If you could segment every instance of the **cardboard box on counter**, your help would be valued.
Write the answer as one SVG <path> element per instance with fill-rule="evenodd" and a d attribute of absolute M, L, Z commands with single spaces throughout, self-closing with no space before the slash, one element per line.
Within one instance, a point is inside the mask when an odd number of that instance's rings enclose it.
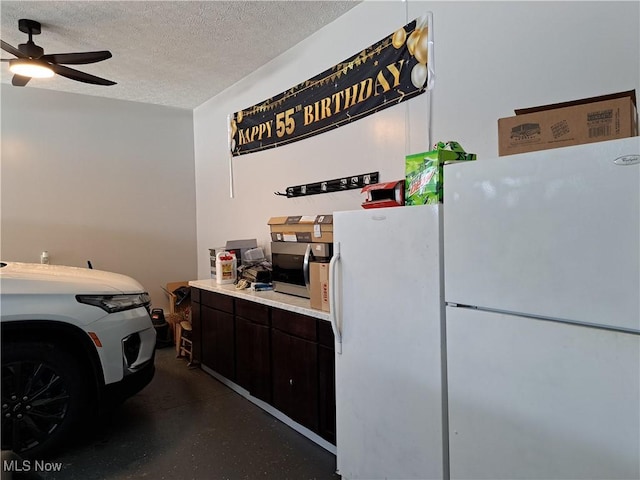
<path fill-rule="evenodd" d="M 430 151 L 406 156 L 405 161 L 405 205 L 418 205 L 442 203 L 443 199 L 443 166 L 448 163 L 476 160 L 476 154 L 466 153 L 459 143 L 452 141 L 446 143 L 440 142 L 436 144 L 435 149 Z"/>
<path fill-rule="evenodd" d="M 312 242 L 333 243 L 333 215 L 318 215 L 316 216 L 289 216 L 271 217 L 268 222 L 270 230 L 272 241 L 277 242 Z"/>
<path fill-rule="evenodd" d="M 330 311 L 329 302 L 329 263 L 310 262 L 310 306 L 312 308 L 328 312 Z"/>
<path fill-rule="evenodd" d="M 498 119 L 499 154 L 500 156 L 623 138 L 638 136 L 636 97 L 635 90 L 573 101 L 515 110 L 516 116 Z"/>

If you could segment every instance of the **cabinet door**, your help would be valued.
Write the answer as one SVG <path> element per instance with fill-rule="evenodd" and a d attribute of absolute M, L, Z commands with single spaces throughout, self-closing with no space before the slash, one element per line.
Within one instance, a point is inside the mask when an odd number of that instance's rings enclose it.
<path fill-rule="evenodd" d="M 230 380 L 235 381 L 235 323 L 233 315 L 222 311 L 217 311 L 217 335 L 216 352 L 217 366 L 216 370 L 222 375 Z"/>
<path fill-rule="evenodd" d="M 299 423 L 314 431 L 318 432 L 318 377 L 317 344 L 309 341 L 294 337 L 278 330 L 273 329 L 272 334 L 273 383 L 273 405 L 294 420 Z"/>
<path fill-rule="evenodd" d="M 334 444 L 336 441 L 336 407 L 335 384 L 335 339 L 330 322 L 326 321 L 318 321 L 318 351 L 319 391 L 319 434 L 325 439 Z"/>
<path fill-rule="evenodd" d="M 249 390 L 252 395 L 265 401 L 270 403 L 272 398 L 271 359 L 270 328 L 264 325 L 252 324 L 252 334 L 253 346 L 251 366 L 251 381 Z"/>
<path fill-rule="evenodd" d="M 201 348 L 202 364 L 210 368 L 231 380 L 235 380 L 235 330 L 234 319 L 232 314 L 201 305 L 201 321 L 202 343 Z"/>
<path fill-rule="evenodd" d="M 200 345 L 201 353 L 201 364 L 215 370 L 215 357 L 214 353 L 216 349 L 216 341 L 217 319 L 216 317 L 217 311 L 202 304 L 200 309 L 201 323 L 201 329 L 200 327 L 201 337 Z"/>
<path fill-rule="evenodd" d="M 241 317 L 236 317 L 236 383 L 249 391 L 251 395 L 270 403 L 271 399 L 271 361 L 270 330 L 268 326 L 255 324 Z"/>
<path fill-rule="evenodd" d="M 251 322 L 241 317 L 236 317 L 236 383 L 247 390 L 251 390 L 252 363 L 253 349 L 253 330 Z"/>
<path fill-rule="evenodd" d="M 325 439 L 335 445 L 336 439 L 336 417 L 335 384 L 335 350 L 319 344 L 318 348 L 319 392 L 318 398 L 319 402 L 319 429 L 318 433 Z"/>
<path fill-rule="evenodd" d="M 255 397 L 271 403 L 271 356 L 269 318 L 270 320 L 270 307 L 240 299 L 236 299 L 236 383 L 246 389 Z"/>

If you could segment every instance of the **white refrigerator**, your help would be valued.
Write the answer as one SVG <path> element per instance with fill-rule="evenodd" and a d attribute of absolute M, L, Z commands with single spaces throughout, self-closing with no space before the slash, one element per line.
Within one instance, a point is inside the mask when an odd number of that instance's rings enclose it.
<path fill-rule="evenodd" d="M 444 202 L 445 285 L 450 479 L 640 479 L 640 137 L 626 139 L 576 146 L 447 166 L 445 171 Z"/>
<path fill-rule="evenodd" d="M 446 444 L 442 441 L 447 432 L 443 424 L 442 330 L 444 303 L 442 287 L 442 205 L 431 205 L 334 212 L 334 256 L 330 266 L 332 319 L 336 336 L 336 364 L 337 470 L 344 480 L 409 479 L 442 479 L 446 474 Z"/>

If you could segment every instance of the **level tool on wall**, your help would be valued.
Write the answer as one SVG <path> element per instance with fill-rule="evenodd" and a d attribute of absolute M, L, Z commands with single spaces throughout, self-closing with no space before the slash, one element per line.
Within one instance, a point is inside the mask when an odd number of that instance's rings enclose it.
<path fill-rule="evenodd" d="M 286 188 L 286 193 L 278 192 L 274 192 L 275 195 L 284 196 L 289 198 L 349 190 L 362 188 L 367 185 L 378 183 L 379 179 L 379 172 L 368 173 L 307 184 L 292 186 Z"/>

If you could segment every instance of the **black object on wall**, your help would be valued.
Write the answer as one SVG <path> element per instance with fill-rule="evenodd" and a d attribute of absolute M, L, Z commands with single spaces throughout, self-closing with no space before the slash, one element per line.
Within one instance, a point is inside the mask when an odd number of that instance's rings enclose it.
<path fill-rule="evenodd" d="M 286 193 L 278 192 L 274 192 L 275 195 L 284 196 L 289 198 L 349 190 L 360 189 L 369 184 L 374 184 L 379 182 L 379 172 L 372 172 L 370 173 L 362 174 L 318 182 L 306 184 L 287 187 Z"/>

